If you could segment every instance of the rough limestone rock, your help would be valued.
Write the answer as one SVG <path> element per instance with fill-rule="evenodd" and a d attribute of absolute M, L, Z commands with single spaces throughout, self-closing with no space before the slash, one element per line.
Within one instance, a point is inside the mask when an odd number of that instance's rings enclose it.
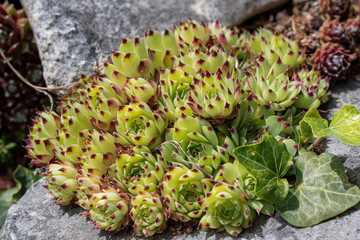
<path fill-rule="evenodd" d="M 52 0 L 21 0 L 35 35 L 44 71 L 44 76 L 48 86 L 61 86 L 79 79 L 82 74 L 89 75 L 99 62 L 103 62 L 112 50 L 117 50 L 123 38 L 133 38 L 139 36 L 144 36 L 144 32 L 151 29 L 162 30 L 172 28 L 173 24 L 177 24 L 181 21 L 187 21 L 188 17 L 206 22 L 212 19 L 218 19 L 223 25 L 232 25 L 237 24 L 258 13 L 278 6 L 289 0 L 180 0 L 143 0 L 139 1 L 127 0 L 68 0 L 64 1 Z"/>
<path fill-rule="evenodd" d="M 0 233 L 0 239 L 9 240 L 16 240 L 49 239 L 53 240 L 72 239 L 100 240 L 110 239 L 114 240 L 127 239 L 140 239 L 131 236 L 131 232 L 121 232 L 115 235 L 111 238 L 108 233 L 93 228 L 90 220 L 78 214 L 82 211 L 80 207 L 62 206 L 55 205 L 53 198 L 42 185 L 46 183 L 46 179 L 41 179 L 39 182 L 35 183 L 21 199 L 9 209 L 8 217 Z M 261 216 L 254 222 L 254 226 L 243 231 L 238 239 L 282 239 L 295 240 L 300 239 L 313 240 L 317 239 L 348 240 L 359 239 L 360 235 L 360 203 L 341 215 L 313 227 L 303 228 L 297 228 L 290 225 L 276 213 L 274 218 Z M 327 138 L 326 143 L 326 150 L 340 157 L 344 162 L 347 173 L 351 182 L 360 186 L 360 146 L 349 146 L 333 138 Z M 335 90 L 333 90 L 333 97 L 324 109 L 328 109 L 328 117 L 330 118 L 339 109 L 344 105 L 351 104 L 360 109 L 360 96 L 358 93 L 360 89 L 360 81 L 353 80 L 342 84 L 337 85 Z M 168 231 L 165 233 L 156 235 L 152 239 L 200 240 L 211 239 L 233 239 L 226 232 L 220 233 L 195 231 L 190 234 L 183 234 L 174 236 Z"/>

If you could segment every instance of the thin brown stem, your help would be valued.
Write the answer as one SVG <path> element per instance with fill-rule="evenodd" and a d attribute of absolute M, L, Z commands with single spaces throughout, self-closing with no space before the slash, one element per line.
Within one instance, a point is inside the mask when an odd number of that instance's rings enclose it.
<path fill-rule="evenodd" d="M 317 145 L 321 143 L 324 138 L 325 137 L 320 137 L 316 139 L 307 149 L 308 153 L 310 151 L 313 151 Z"/>
<path fill-rule="evenodd" d="M 2 49 L 0 49 L 0 54 L 2 58 L 19 79 L 27 85 L 35 90 L 44 94 L 49 98 L 51 105 L 49 111 L 52 111 L 53 105 L 53 99 L 51 95 L 47 92 L 45 91 L 59 90 L 68 88 L 74 85 L 71 83 L 61 87 L 53 87 L 55 88 L 43 87 L 37 86 L 32 84 L 23 77 L 10 62 L 5 55 Z"/>
<path fill-rule="evenodd" d="M 309 138 L 305 138 L 303 142 L 303 146 L 304 145 L 311 139 Z"/>

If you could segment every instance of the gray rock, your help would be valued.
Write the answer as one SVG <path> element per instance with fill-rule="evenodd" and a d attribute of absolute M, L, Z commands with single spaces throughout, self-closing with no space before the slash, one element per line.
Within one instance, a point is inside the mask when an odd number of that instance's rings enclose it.
<path fill-rule="evenodd" d="M 55 205 L 52 196 L 48 194 L 46 189 L 41 186 L 46 183 L 45 177 L 33 185 L 21 199 L 9 209 L 8 217 L 0 233 L 0 239 L 7 240 L 43 240 L 47 239 L 56 240 L 70 239 L 87 240 L 101 240 L 110 239 L 114 240 L 127 239 L 139 239 L 132 236 L 130 232 L 121 232 L 111 237 L 106 232 L 96 229 L 92 229 L 91 221 L 84 216 L 78 214 L 82 212 L 80 207 L 63 206 Z M 278 213 L 272 218 L 261 216 L 255 221 L 254 226 L 243 231 L 240 235 L 240 239 L 251 239 L 255 240 L 266 239 L 287 239 L 291 240 L 300 239 L 312 240 L 319 239 L 331 239 L 335 240 L 358 239 L 360 235 L 360 206 L 358 205 L 340 216 L 340 218 L 327 221 L 316 226 L 302 229 L 290 226 Z M 225 232 L 220 233 L 196 231 L 191 234 L 183 234 L 174 236 L 168 231 L 162 234 L 155 235 L 152 239 L 197 240 L 214 239 L 236 239 L 231 237 Z"/>
<path fill-rule="evenodd" d="M 41 179 L 39 182 L 35 183 L 19 201 L 9 209 L 8 217 L 0 233 L 0 239 L 9 240 L 15 240 L 49 239 L 53 240 L 72 239 L 100 240 L 111 239 L 137 239 L 131 236 L 130 232 L 121 232 L 111 237 L 106 233 L 97 229 L 92 229 L 92 225 L 90 220 L 78 214 L 82 211 L 79 207 L 61 206 L 55 205 L 53 199 L 41 185 L 45 184 L 45 179 Z M 292 240 L 301 239 L 312 240 L 319 239 L 345 240 L 360 239 L 360 206 L 359 204 L 340 215 L 338 218 L 331 219 L 313 227 L 303 228 L 297 228 L 289 225 L 277 212 L 274 218 L 261 216 L 254 222 L 254 226 L 243 231 L 240 235 L 240 239 L 287 239 Z M 337 155 L 343 160 L 351 182 L 360 186 L 360 173 L 359 169 L 360 165 L 359 153 L 360 147 L 348 146 L 333 138 L 327 138 L 327 145 L 326 150 Z M 333 92 L 333 97 L 325 107 L 328 111 L 330 117 L 345 104 L 353 104 L 360 110 L 360 96 L 358 92 L 360 88 L 360 82 L 355 80 L 343 84 L 339 84 Z M 191 234 L 184 234 L 173 237 L 169 231 L 162 234 L 158 234 L 152 239 L 185 239 L 190 240 L 221 239 L 233 239 L 226 233 L 220 233 L 195 231 Z"/>
<path fill-rule="evenodd" d="M 328 152 L 332 153 L 338 156 L 344 163 L 345 169 L 350 181 L 355 184 L 360 185 L 360 147 L 348 145 L 334 137 L 328 137 L 325 141 L 325 146 Z M 341 84 L 337 84 L 337 88 L 333 90 L 333 96 L 329 104 L 324 108 L 328 110 L 327 116 L 329 120 L 339 109 L 345 105 L 350 104 L 355 106 L 360 111 L 360 96 L 359 92 L 360 86 L 360 80 L 349 82 L 344 82 Z"/>
<path fill-rule="evenodd" d="M 97 61 L 102 62 L 113 50 L 117 50 L 123 38 L 133 38 L 139 36 L 143 36 L 145 31 L 151 29 L 164 30 L 181 21 L 187 21 L 188 17 L 206 22 L 213 19 L 218 19 L 223 25 L 235 25 L 258 13 L 278 6 L 289 0 L 207 0 L 184 0 L 180 1 L 174 0 L 144 0 L 140 1 L 124 0 L 84 0 L 80 1 L 76 0 L 59 1 L 55 0 L 21 0 L 35 35 L 44 71 L 44 76 L 48 87 L 61 86 L 77 80 L 82 74 L 89 75 L 96 66 Z"/>

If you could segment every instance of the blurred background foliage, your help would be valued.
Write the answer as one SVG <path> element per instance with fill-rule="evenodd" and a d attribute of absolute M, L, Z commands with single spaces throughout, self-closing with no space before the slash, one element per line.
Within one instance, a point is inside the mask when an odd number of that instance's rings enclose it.
<path fill-rule="evenodd" d="M 40 177 L 33 174 L 33 169 L 28 168 L 29 161 L 26 157 L 26 152 L 23 148 L 23 140 L 26 136 L 28 132 L 27 126 L 32 124 L 32 120 L 36 115 L 35 109 L 42 109 L 50 103 L 46 96 L 23 83 L 10 68 L 1 57 L 0 72 L 0 227 L 5 220 L 8 208 L 26 192 L 26 190 Z M 46 86 L 42 74 L 42 67 L 33 35 L 27 19 L 19 1 L 7 1 L 0 4 L 0 48 L 7 58 L 19 73 L 31 83 L 37 86 Z"/>

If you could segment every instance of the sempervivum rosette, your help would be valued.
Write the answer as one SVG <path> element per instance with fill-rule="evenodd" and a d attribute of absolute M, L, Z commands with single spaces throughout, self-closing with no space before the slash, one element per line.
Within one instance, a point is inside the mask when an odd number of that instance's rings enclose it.
<path fill-rule="evenodd" d="M 37 118 L 32 121 L 34 125 L 29 127 L 30 133 L 29 138 L 24 141 L 28 144 L 25 147 L 28 153 L 28 158 L 32 159 L 31 164 L 38 166 L 43 166 L 47 164 L 54 156 L 53 150 L 57 141 L 56 142 L 57 131 L 60 126 L 59 116 L 54 112 L 49 113 L 45 112 L 37 112 Z"/>
<path fill-rule="evenodd" d="M 95 175 L 99 177 L 102 177 L 109 166 L 115 161 L 116 157 L 116 149 L 118 144 L 113 136 L 109 133 L 105 131 L 99 132 L 95 130 L 93 131 L 89 131 L 88 139 L 84 143 L 83 153 L 82 156 L 79 156 L 79 163 L 84 171 L 88 174 Z"/>
<path fill-rule="evenodd" d="M 347 33 L 351 36 L 356 40 L 358 40 L 360 36 L 360 19 L 356 18 L 348 18 L 344 23 L 344 27 Z"/>
<path fill-rule="evenodd" d="M 352 60 L 356 59 L 356 54 L 350 54 L 343 48 L 339 45 L 335 43 L 328 43 L 317 49 L 312 58 L 314 65 L 314 69 L 320 71 L 322 76 L 327 77 L 334 81 L 338 79 L 345 79 L 345 76 L 348 71 Z"/>
<path fill-rule="evenodd" d="M 166 223 L 167 217 L 164 210 L 162 202 L 159 195 L 155 192 L 150 193 L 146 192 L 140 192 L 137 196 L 133 197 L 131 201 L 132 208 L 130 212 L 130 215 L 134 223 L 133 225 L 134 229 L 134 234 L 137 236 L 141 236 L 150 237 L 156 233 L 160 233 L 164 231 L 166 227 Z"/>
<path fill-rule="evenodd" d="M 348 44 L 350 40 L 350 36 L 348 31 L 344 28 L 344 24 L 337 19 L 335 19 L 331 21 L 327 20 L 325 21 L 320 29 L 320 40 L 323 42 L 330 42 L 337 43 Z"/>
<path fill-rule="evenodd" d="M 110 167 L 111 171 L 110 174 L 120 187 L 124 190 L 135 196 L 141 191 L 150 192 L 156 191 L 157 186 L 162 179 L 164 175 L 166 169 L 165 164 L 162 160 L 157 160 L 155 156 L 153 156 L 149 148 L 142 146 L 137 146 L 130 148 L 130 153 L 124 153 L 119 155 L 114 164 Z"/>
<path fill-rule="evenodd" d="M 132 146 L 141 145 L 146 146 L 151 149 L 156 148 L 162 141 L 162 136 L 167 126 L 167 119 L 165 113 L 159 110 L 153 111 L 146 103 L 134 101 L 128 105 L 124 105 L 119 108 L 116 123 L 116 132 L 114 135 L 119 143 L 124 146 Z"/>
<path fill-rule="evenodd" d="M 205 47 L 211 40 L 210 32 L 209 27 L 205 24 L 203 23 L 201 24 L 194 20 L 190 19 L 189 18 L 189 23 L 180 22 L 180 26 L 178 27 L 174 26 L 174 31 L 177 41 L 182 44 L 188 44 L 192 47 Z"/>
<path fill-rule="evenodd" d="M 163 143 L 160 148 L 161 153 L 164 159 L 166 159 L 182 163 L 182 159 L 184 158 L 199 165 L 203 170 L 210 174 L 212 174 L 218 167 L 221 163 L 229 161 L 229 157 L 225 149 L 219 146 L 218 138 L 215 131 L 209 122 L 198 117 L 189 116 L 183 115 L 175 121 L 174 128 L 168 128 L 165 136 L 167 141 L 174 141 L 180 145 L 182 151 L 176 153 L 177 147 L 172 144 Z"/>
<path fill-rule="evenodd" d="M 191 85 L 191 90 L 189 93 L 188 103 L 195 114 L 214 122 L 221 123 L 228 119 L 230 119 L 234 117 L 236 113 L 238 105 L 242 99 L 247 95 L 237 78 L 238 73 L 235 69 L 232 73 L 223 73 L 220 69 L 214 74 L 200 72 L 195 76 L 194 81 Z"/>
<path fill-rule="evenodd" d="M 107 78 L 95 77 L 91 83 L 87 84 L 86 90 L 84 89 L 78 90 L 81 100 L 84 102 L 86 109 L 91 117 L 91 122 L 95 128 L 111 131 L 115 131 L 114 120 L 116 120 L 119 106 L 126 104 L 132 101 L 141 101 L 153 106 L 160 96 L 160 91 L 153 80 L 141 78 L 131 78 L 121 81 L 112 81 Z"/>
<path fill-rule="evenodd" d="M 273 210 L 272 205 L 265 203 L 263 204 L 261 200 L 254 195 L 254 182 L 252 177 L 248 173 L 246 169 L 236 160 L 234 163 L 227 163 L 221 167 L 222 170 L 216 178 L 217 182 L 211 189 L 203 200 L 201 200 L 201 209 L 206 212 L 199 222 L 199 229 L 206 230 L 210 228 L 219 231 L 225 230 L 231 235 L 236 236 L 241 232 L 243 228 L 247 228 L 251 226 L 257 215 L 262 211 L 267 214 L 272 214 Z"/>
<path fill-rule="evenodd" d="M 282 111 L 293 104 L 297 96 L 301 89 L 301 82 L 297 81 L 293 81 L 288 75 L 288 71 L 287 67 L 283 64 L 280 58 L 275 62 L 271 66 L 264 58 L 260 57 L 256 63 L 256 69 L 251 69 L 246 71 L 246 75 L 247 87 L 255 97 L 255 99 L 259 105 L 265 106 L 266 105 L 275 111 Z"/>
<path fill-rule="evenodd" d="M 48 183 L 45 187 L 48 189 L 50 194 L 57 198 L 57 204 L 62 205 L 67 205 L 72 202 L 76 200 L 75 194 L 78 186 L 78 184 L 75 179 L 79 167 L 78 165 L 74 165 L 68 162 L 56 160 L 55 162 L 51 163 L 46 167 L 49 170 L 46 174 L 46 178 L 48 179 Z"/>
<path fill-rule="evenodd" d="M 160 104 L 167 117 L 170 121 L 174 121 L 183 114 L 189 115 L 193 114 L 191 108 L 186 104 L 187 98 L 187 94 L 190 89 L 190 84 L 192 83 L 193 79 L 188 73 L 181 70 L 171 69 L 161 70 L 160 78 L 161 92 Z"/>
<path fill-rule="evenodd" d="M 240 58 L 243 57 L 241 49 L 243 39 L 238 37 L 233 29 L 232 31 L 228 26 L 222 27 L 219 21 L 210 21 L 209 26 L 209 28 L 212 34 L 216 37 L 215 41 L 220 43 L 219 44 L 228 52 L 232 52 L 237 56 Z"/>
<path fill-rule="evenodd" d="M 283 63 L 292 67 L 297 68 L 304 60 L 302 56 L 299 56 L 298 47 L 295 41 L 293 41 L 277 33 L 273 34 L 270 30 L 264 29 L 260 29 L 253 35 L 244 34 L 244 43 L 248 44 L 253 54 L 257 55 L 259 54 L 263 54 L 263 56 L 269 63 L 271 65 L 277 61 L 279 57 Z"/>
<path fill-rule="evenodd" d="M 112 64 L 107 62 L 104 64 L 106 73 L 109 79 L 114 82 L 125 81 L 127 77 L 136 77 L 151 78 L 155 71 L 156 64 L 156 60 L 154 54 L 149 54 L 142 39 L 136 38 L 134 43 L 132 40 L 126 39 L 123 40 L 120 46 L 120 51 L 116 52 L 113 52 L 112 59 Z"/>
<path fill-rule="evenodd" d="M 88 132 L 94 128 L 91 122 L 91 118 L 89 114 L 88 116 L 84 103 L 73 100 L 69 100 L 71 101 L 63 102 L 64 106 L 62 109 L 60 120 L 60 128 L 58 131 L 57 141 L 59 142 L 55 146 L 55 154 L 58 159 L 63 161 L 67 161 L 71 163 L 78 164 L 79 160 L 78 157 L 82 155 L 82 148 L 84 147 L 83 143 L 88 139 Z"/>
<path fill-rule="evenodd" d="M 187 222 L 191 220 L 196 220 L 202 216 L 203 212 L 200 208 L 199 202 L 205 197 L 207 192 L 212 185 L 212 181 L 204 178 L 204 174 L 200 171 L 196 169 L 190 169 L 181 165 L 177 165 L 175 166 L 171 166 L 164 177 L 163 181 L 160 185 L 160 189 L 165 203 L 168 208 L 169 215 L 172 219 Z"/>
<path fill-rule="evenodd" d="M 226 53 L 224 49 L 220 46 L 216 49 L 207 49 L 206 51 L 196 48 L 189 48 L 185 45 L 181 45 L 181 50 L 179 58 L 174 58 L 174 68 L 184 71 L 193 76 L 201 69 L 204 72 L 209 71 L 207 72 L 213 73 L 217 72 L 219 69 L 224 72 L 229 71 L 238 66 L 237 58 L 235 58 L 232 52 Z"/>
<path fill-rule="evenodd" d="M 156 103 L 160 96 L 160 90 L 157 86 L 155 82 L 152 80 L 141 78 L 129 78 L 123 83 L 123 87 L 122 89 L 125 93 L 130 101 L 139 101 L 147 103 L 150 107 Z"/>
<path fill-rule="evenodd" d="M 254 96 L 251 93 L 246 99 L 241 102 L 240 106 L 235 118 L 227 124 L 218 125 L 217 127 L 219 131 L 219 142 L 227 151 L 233 157 L 233 149 L 239 146 L 255 143 L 260 140 L 262 135 L 268 132 L 269 129 L 266 125 L 265 116 L 273 115 L 274 111 L 263 106 L 258 106 Z"/>
<path fill-rule="evenodd" d="M 87 113 L 91 118 L 91 122 L 95 128 L 100 129 L 114 131 L 114 126 L 113 122 L 116 118 L 117 114 L 117 110 L 119 106 L 127 103 L 127 99 L 125 93 L 117 91 L 116 84 L 112 83 L 109 79 L 96 77 L 92 80 L 90 84 L 86 85 L 86 89 L 77 90 L 80 94 L 81 103 L 83 102 L 87 111 Z"/>
<path fill-rule="evenodd" d="M 88 217 L 94 221 L 94 228 L 103 229 L 112 232 L 116 232 L 124 228 L 128 225 L 130 221 L 129 212 L 129 205 L 130 201 L 129 197 L 118 189 L 110 187 L 105 187 L 98 193 L 92 194 L 89 198 L 91 208 L 82 214 Z"/>
<path fill-rule="evenodd" d="M 320 72 L 315 70 L 307 71 L 309 70 L 305 68 L 298 71 L 297 76 L 302 83 L 301 90 L 294 103 L 295 106 L 299 108 L 309 109 L 312 108 L 319 108 L 320 104 L 327 101 L 329 96 L 328 90 L 329 86 L 329 78 L 325 77 L 325 78 L 321 77 Z"/>
<path fill-rule="evenodd" d="M 86 210 L 90 209 L 91 207 L 91 203 L 89 199 L 89 198 L 92 194 L 97 193 L 101 191 L 102 178 L 98 176 L 86 172 L 82 169 L 78 169 L 78 173 L 75 177 L 75 179 L 78 184 L 77 190 L 75 192 L 77 200 L 78 199 L 76 203 L 77 204 Z"/>
<path fill-rule="evenodd" d="M 231 184 L 225 181 L 218 181 L 203 201 L 201 203 L 201 208 L 206 214 L 201 219 L 199 226 L 200 230 L 207 230 L 208 228 L 215 229 L 218 231 L 226 230 L 230 235 L 237 236 L 241 232 L 242 228 L 250 227 L 256 216 L 256 212 L 248 206 L 245 196 L 241 195 L 242 191 L 238 187 L 238 182 Z"/>
<path fill-rule="evenodd" d="M 320 4 L 322 16 L 325 18 L 336 19 L 344 19 L 348 16 L 351 4 L 351 0 L 320 0 Z"/>

